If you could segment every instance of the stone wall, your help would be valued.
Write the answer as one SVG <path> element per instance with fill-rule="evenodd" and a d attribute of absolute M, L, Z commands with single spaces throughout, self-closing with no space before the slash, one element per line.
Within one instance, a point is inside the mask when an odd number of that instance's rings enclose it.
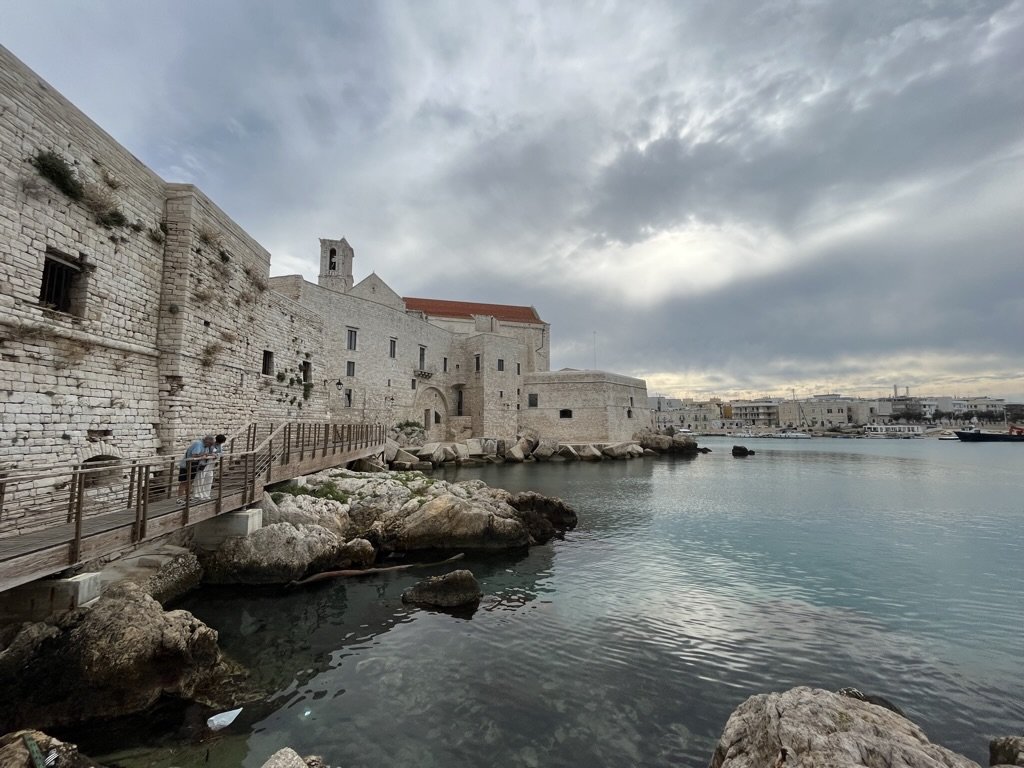
<path fill-rule="evenodd" d="M 651 413 L 647 407 L 646 383 L 642 380 L 599 371 L 566 370 L 551 372 L 534 373 L 524 376 L 520 422 L 522 426 L 536 430 L 540 435 L 568 443 L 581 442 L 597 443 L 629 440 L 636 431 L 652 425 Z M 537 406 L 530 407 L 530 395 L 536 395 Z"/>
<path fill-rule="evenodd" d="M 351 250 L 344 241 L 322 241 L 339 248 L 344 276 L 326 276 L 339 291 L 309 283 L 297 276 L 269 278 L 270 254 L 193 185 L 166 183 L 4 49 L 0 48 L 0 394 L 0 466 L 26 467 L 78 463 L 88 458 L 180 454 L 189 440 L 206 433 L 237 431 L 252 421 L 290 420 L 394 423 L 409 419 L 425 425 L 431 438 L 513 435 L 525 408 L 525 377 L 549 368 L 549 330 L 546 324 L 501 322 L 487 315 L 465 320 L 428 319 L 405 310 L 403 300 L 375 274 L 351 286 Z M 549 399 L 594 412 L 576 423 L 593 434 L 625 433 L 620 401 L 626 389 L 641 403 L 640 388 L 603 378 L 588 395 L 588 382 L 536 379 Z M 530 416 L 555 425 L 559 437 L 568 426 L 542 409 Z M 41 173 L 42 152 L 58 173 Z M 264 374 L 264 352 L 274 359 Z"/>
<path fill-rule="evenodd" d="M 0 47 L 0 361 L 0 463 L 23 467 L 81 460 L 102 444 L 104 454 L 129 456 L 153 453 L 158 446 L 157 317 L 162 278 L 162 245 L 148 235 L 158 231 L 164 204 L 164 182 L 4 49 Z M 63 312 L 40 295 L 48 257 L 73 266 L 72 304 Z M 31 161 L 42 152 L 52 152 L 84 187 L 87 201 L 76 201 L 41 174 Z M 98 213 L 120 212 L 122 224 L 98 224 Z"/>

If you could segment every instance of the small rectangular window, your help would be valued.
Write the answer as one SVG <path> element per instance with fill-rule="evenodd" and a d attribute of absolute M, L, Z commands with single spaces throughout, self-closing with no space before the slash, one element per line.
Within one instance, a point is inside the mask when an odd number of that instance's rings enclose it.
<path fill-rule="evenodd" d="M 271 376 L 274 374 L 274 356 L 273 351 L 265 350 L 263 351 L 262 370 L 262 375 Z"/>
<path fill-rule="evenodd" d="M 420 344 L 419 349 L 419 362 L 418 360 L 420 370 L 425 370 L 426 347 Z"/>
<path fill-rule="evenodd" d="M 45 255 L 44 266 L 39 298 L 40 305 L 59 312 L 77 315 L 83 315 L 84 281 L 81 262 L 54 251 L 48 250 Z"/>
<path fill-rule="evenodd" d="M 389 357 L 393 359 L 397 357 L 397 339 L 393 338 L 389 340 Z"/>
<path fill-rule="evenodd" d="M 559 412 L 559 419 L 572 419 L 573 414 L 571 409 L 561 409 Z"/>
<path fill-rule="evenodd" d="M 538 407 L 538 395 L 535 393 L 529 393 L 528 396 L 528 407 L 533 408 Z"/>
<path fill-rule="evenodd" d="M 356 365 L 354 361 L 346 361 L 346 377 L 355 377 Z"/>
<path fill-rule="evenodd" d="M 443 372 L 447 372 L 448 370 L 448 358 L 444 356 L 443 361 Z"/>
<path fill-rule="evenodd" d="M 521 375 L 521 365 L 518 361 L 516 364 L 516 373 L 517 375 Z"/>
<path fill-rule="evenodd" d="M 497 361 L 497 370 L 500 371 L 504 371 L 505 369 L 504 364 L 504 360 L 500 358 Z"/>
<path fill-rule="evenodd" d="M 300 365 L 300 369 L 303 383 L 312 383 L 312 362 L 307 360 L 302 362 Z"/>
<path fill-rule="evenodd" d="M 629 398 L 629 403 L 630 407 L 633 407 L 634 405 L 634 399 L 631 395 Z"/>
<path fill-rule="evenodd" d="M 481 370 L 481 356 L 478 354 L 474 356 L 475 360 L 475 371 L 478 372 Z"/>
<path fill-rule="evenodd" d="M 347 331 L 347 350 L 357 350 L 357 329 L 348 328 Z"/>
<path fill-rule="evenodd" d="M 416 383 L 417 383 L 415 378 L 411 379 L 411 389 L 415 390 L 416 388 Z"/>
<path fill-rule="evenodd" d="M 503 399 L 503 394 L 504 396 L 503 390 L 499 390 L 499 399 Z"/>
<path fill-rule="evenodd" d="M 345 407 L 352 408 L 353 398 L 353 393 L 352 389 L 348 388 L 344 390 L 345 402 Z"/>

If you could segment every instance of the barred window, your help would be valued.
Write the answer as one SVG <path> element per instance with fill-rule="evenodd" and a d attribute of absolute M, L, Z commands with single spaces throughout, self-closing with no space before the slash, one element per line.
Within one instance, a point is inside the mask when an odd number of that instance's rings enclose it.
<path fill-rule="evenodd" d="M 84 277 L 81 261 L 48 248 L 45 257 L 39 297 L 39 303 L 44 307 L 68 314 L 83 315 L 85 292 Z"/>

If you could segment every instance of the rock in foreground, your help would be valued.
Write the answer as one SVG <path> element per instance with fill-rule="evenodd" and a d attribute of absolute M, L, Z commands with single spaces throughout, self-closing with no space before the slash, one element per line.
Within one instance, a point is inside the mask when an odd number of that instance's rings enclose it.
<path fill-rule="evenodd" d="M 403 602 L 440 607 L 455 607 L 479 604 L 482 595 L 479 584 L 471 571 L 463 569 L 440 576 L 430 577 L 405 590 L 402 594 Z"/>
<path fill-rule="evenodd" d="M 729 718 L 710 763 L 710 768 L 766 768 L 777 765 L 795 768 L 979 768 L 978 764 L 958 754 L 930 742 L 921 729 L 909 720 L 880 706 L 823 690 L 800 687 L 785 692 L 752 696 L 737 708 Z M 777 764 L 781 746 L 787 749 L 786 761 Z"/>
<path fill-rule="evenodd" d="M 222 658 L 217 643 L 217 633 L 185 610 L 165 612 L 159 603 L 136 585 L 128 582 L 111 587 L 94 606 L 67 613 L 56 625 L 41 623 L 26 624 L 0 654 L 0 679 L 4 680 L 5 693 L 0 699 L 0 729 L 5 731 L 29 725 L 42 729 L 145 711 L 164 693 L 218 707 L 234 704 L 241 671 Z"/>
<path fill-rule="evenodd" d="M 0 768 L 34 768 L 35 764 L 26 745 L 26 737 L 36 745 L 45 760 L 53 756 L 53 763 L 44 763 L 62 768 L 98 768 L 98 764 L 79 754 L 78 749 L 75 745 L 62 742 L 41 732 L 32 730 L 24 730 L 0 736 Z"/>

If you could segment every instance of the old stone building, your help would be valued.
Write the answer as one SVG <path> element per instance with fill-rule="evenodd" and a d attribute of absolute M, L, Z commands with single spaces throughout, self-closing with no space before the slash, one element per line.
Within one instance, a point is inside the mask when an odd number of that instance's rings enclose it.
<path fill-rule="evenodd" d="M 320 277 L 315 285 L 298 276 L 269 277 L 270 254 L 193 185 L 166 183 L 6 50 L 0 52 L 0 466 L 27 467 L 178 452 L 188 439 L 212 431 L 232 432 L 251 422 L 292 420 L 391 423 L 409 419 L 424 423 L 433 437 L 508 436 L 527 424 L 568 439 L 622 440 L 650 421 L 636 418 L 647 396 L 643 381 L 590 372 L 549 372 L 550 330 L 532 307 L 402 298 L 375 274 L 353 282 L 354 249 L 344 240 L 320 240 Z M 546 409 L 571 410 L 573 418 L 551 418 Z M 542 398 L 543 408 L 529 409 L 530 395 Z"/>

